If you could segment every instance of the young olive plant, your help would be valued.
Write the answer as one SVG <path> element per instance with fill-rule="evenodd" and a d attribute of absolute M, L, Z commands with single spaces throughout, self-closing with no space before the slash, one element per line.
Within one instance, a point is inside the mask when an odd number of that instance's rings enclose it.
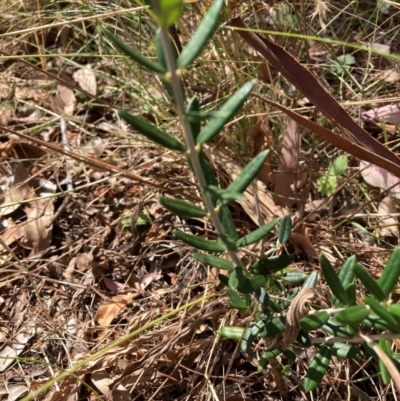
<path fill-rule="evenodd" d="M 239 340 L 241 350 L 246 353 L 254 342 L 263 337 L 266 347 L 259 361 L 258 370 L 262 370 L 272 361 L 281 365 L 281 374 L 287 374 L 286 364 L 297 358 L 292 346 L 295 342 L 305 348 L 315 346 L 317 351 L 309 366 L 304 383 L 305 391 L 311 391 L 321 383 L 333 356 L 341 358 L 357 358 L 369 354 L 378 361 L 383 381 L 387 383 L 390 379 L 389 369 L 378 354 L 384 351 L 395 366 L 400 367 L 400 355 L 391 351 L 389 339 L 400 335 L 400 305 L 390 303 L 391 295 L 400 275 L 400 249 L 395 250 L 384 268 L 381 278 L 377 281 L 352 256 L 345 261 L 338 274 L 324 255 L 320 256 L 320 266 L 326 281 L 333 294 L 332 301 L 333 308 L 308 312 L 305 306 L 314 298 L 318 275 L 317 271 L 310 274 L 289 271 L 294 256 L 281 253 L 282 245 L 288 241 L 292 230 L 291 216 L 276 218 L 243 237 L 239 238 L 228 204 L 243 198 L 243 193 L 257 175 L 266 160 L 268 151 L 262 152 L 247 164 L 235 180 L 225 189 L 219 187 L 214 171 L 202 151 L 202 145 L 210 141 L 219 133 L 247 100 L 254 86 L 254 82 L 248 82 L 231 95 L 219 110 L 209 114 L 203 113 L 196 97 L 186 101 L 185 90 L 181 76 L 186 68 L 196 60 L 217 29 L 224 0 L 215 0 L 205 14 L 195 32 L 180 54 L 177 54 L 169 36 L 169 27 L 180 18 L 183 0 L 155 0 L 151 5 L 160 27 L 156 43 L 157 61 L 150 60 L 104 28 L 103 34 L 119 49 L 142 67 L 158 75 L 162 82 L 177 113 L 185 138 L 184 144 L 165 131 L 146 121 L 123 110 L 118 114 L 136 130 L 158 145 L 185 154 L 197 180 L 205 208 L 180 199 L 163 197 L 158 200 L 168 210 L 183 218 L 209 218 L 214 226 L 217 234 L 217 240 L 213 241 L 179 230 L 175 231 L 176 238 L 200 251 L 193 254 L 194 258 L 203 263 L 229 272 L 229 276 L 219 275 L 220 281 L 226 286 L 231 308 L 254 314 L 254 320 L 246 327 L 223 327 L 218 332 L 222 337 Z M 264 239 L 277 226 L 277 243 L 271 246 L 271 251 L 256 258 L 248 271 L 238 256 L 238 250 Z M 356 277 L 370 295 L 359 302 L 356 296 Z M 377 345 L 372 342 L 377 337 L 370 336 L 366 342 L 365 332 L 370 333 L 372 329 L 379 333 Z M 296 284 L 303 282 L 302 289 L 295 287 L 288 290 L 283 283 Z M 326 334 L 323 339 L 309 334 L 317 330 Z M 228 252 L 230 260 L 217 256 Z"/>

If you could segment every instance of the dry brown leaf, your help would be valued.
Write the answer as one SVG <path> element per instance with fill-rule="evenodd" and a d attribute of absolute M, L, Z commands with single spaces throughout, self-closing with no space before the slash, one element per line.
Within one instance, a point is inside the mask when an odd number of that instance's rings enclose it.
<path fill-rule="evenodd" d="M 58 83 L 57 88 L 57 94 L 52 97 L 51 102 L 51 110 L 60 115 L 70 115 L 73 113 L 74 107 L 76 103 L 76 98 L 74 93 L 72 89 L 66 87 Z"/>
<path fill-rule="evenodd" d="M 96 77 L 90 65 L 88 64 L 87 66 L 78 70 L 74 72 L 73 77 L 73 78 L 83 90 L 94 96 L 96 96 L 97 92 L 97 84 Z"/>
<path fill-rule="evenodd" d="M 7 127 L 12 114 L 12 108 L 10 107 L 6 107 L 2 109 L 4 110 L 0 110 L 0 126 Z"/>
<path fill-rule="evenodd" d="M 311 240 L 306 236 L 302 234 L 298 233 L 293 233 L 290 235 L 290 239 L 294 244 L 294 245 L 304 252 L 309 258 L 318 260 L 319 256 L 317 251 L 311 242 Z M 298 253 L 303 253 L 299 251 L 299 249 L 298 248 Z"/>
<path fill-rule="evenodd" d="M 283 333 L 282 344 L 282 348 L 285 349 L 294 342 L 297 336 L 300 329 L 299 323 L 301 318 L 304 317 L 307 312 L 306 304 L 312 300 L 315 295 L 315 289 L 308 287 L 307 288 L 303 288 L 293 300 L 288 310 L 286 317 L 286 321 L 285 330 Z"/>
<path fill-rule="evenodd" d="M 95 321 L 102 326 L 109 326 L 114 319 L 116 317 L 125 310 L 130 301 L 139 297 L 141 295 L 138 293 L 132 293 L 134 294 L 118 295 L 113 297 L 109 300 L 100 305 L 95 317 Z"/>
<path fill-rule="evenodd" d="M 388 217 L 382 217 L 381 222 L 384 227 L 381 229 L 380 234 L 383 237 L 394 236 L 399 237 L 399 226 L 398 228 L 399 223 L 397 217 L 392 216 L 396 212 L 395 209 L 392 198 L 390 196 L 386 196 L 379 204 L 378 209 L 379 213 Z"/>
<path fill-rule="evenodd" d="M 282 142 L 282 151 L 278 170 L 275 170 L 271 175 L 271 180 L 274 184 L 274 191 L 276 195 L 274 199 L 275 204 L 290 208 L 295 204 L 302 201 L 299 191 L 303 186 L 307 178 L 307 172 L 301 171 L 299 163 L 300 157 L 301 138 L 298 124 L 294 120 L 289 119 L 285 133 Z"/>
<path fill-rule="evenodd" d="M 46 249 L 50 246 L 52 236 L 52 226 L 46 227 L 51 223 L 54 213 L 54 206 L 52 198 L 36 199 L 28 203 L 25 208 L 25 211 L 27 215 L 26 234 L 32 245 L 34 254 Z"/>
<path fill-rule="evenodd" d="M 7 227 L 1 235 L 0 238 L 1 238 L 0 245 L 0 251 L 4 249 L 2 244 L 4 243 L 8 246 L 20 239 L 24 236 L 26 231 L 25 228 L 26 223 L 24 223 L 16 225 L 12 219 L 8 219 L 8 225 Z"/>
<path fill-rule="evenodd" d="M 25 199 L 29 186 L 29 174 L 23 163 L 19 163 L 16 168 L 14 174 L 13 183 L 10 188 L 4 191 L 0 197 L 3 201 L 0 207 L 0 217 L 7 215 L 19 208 L 20 204 L 18 203 Z"/>

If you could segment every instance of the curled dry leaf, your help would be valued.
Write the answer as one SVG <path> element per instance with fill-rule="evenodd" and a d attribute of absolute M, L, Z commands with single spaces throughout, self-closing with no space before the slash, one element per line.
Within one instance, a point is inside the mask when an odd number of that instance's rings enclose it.
<path fill-rule="evenodd" d="M 13 184 L 7 189 L 0 188 L 4 192 L 0 196 L 2 203 L 0 206 L 0 217 L 7 215 L 19 208 L 20 204 L 19 204 L 25 197 L 27 193 L 29 185 L 29 174 L 23 163 L 19 163 L 16 168 L 14 173 L 13 180 L 7 180 Z"/>
<path fill-rule="evenodd" d="M 315 289 L 308 287 L 301 290 L 298 294 L 293 300 L 288 310 L 286 317 L 286 321 L 285 330 L 283 334 L 282 343 L 282 348 L 285 349 L 292 343 L 294 342 L 298 334 L 300 327 L 299 323 L 301 318 L 304 317 L 307 312 L 306 304 L 312 300 L 315 295 Z"/>
<path fill-rule="evenodd" d="M 33 252 L 36 253 L 45 250 L 50 246 L 52 235 L 52 226 L 48 227 L 52 220 L 54 213 L 54 206 L 52 198 L 45 198 L 31 201 L 26 205 L 25 210 L 27 215 L 26 234 L 33 247 Z"/>
<path fill-rule="evenodd" d="M 96 77 L 90 65 L 88 64 L 87 66 L 78 70 L 73 74 L 73 78 L 83 90 L 94 96 L 96 96 L 97 92 L 97 86 Z"/>

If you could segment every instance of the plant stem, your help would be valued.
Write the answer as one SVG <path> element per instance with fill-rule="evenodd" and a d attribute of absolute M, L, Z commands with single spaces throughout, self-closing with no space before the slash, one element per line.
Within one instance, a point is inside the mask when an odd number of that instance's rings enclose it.
<path fill-rule="evenodd" d="M 176 64 L 169 37 L 168 29 L 164 26 L 161 30 L 161 37 L 163 49 L 168 71 L 170 75 L 171 83 L 176 103 L 178 116 L 185 135 L 186 142 L 189 148 L 189 155 L 194 173 L 198 182 L 204 203 L 210 215 L 210 217 L 219 236 L 223 236 L 226 235 L 223 228 L 211 199 L 204 191 L 206 183 L 201 167 L 198 153 L 196 149 L 196 144 L 192 132 L 191 126 L 186 117 L 184 102 L 184 97 L 180 80 L 181 80 L 177 72 Z M 244 266 L 235 251 L 228 251 L 233 262 L 238 266 Z"/>

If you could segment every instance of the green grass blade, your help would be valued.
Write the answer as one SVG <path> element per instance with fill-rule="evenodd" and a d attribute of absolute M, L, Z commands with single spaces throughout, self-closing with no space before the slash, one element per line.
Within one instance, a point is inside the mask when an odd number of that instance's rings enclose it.
<path fill-rule="evenodd" d="M 174 233 L 178 239 L 187 244 L 195 248 L 196 249 L 203 250 L 211 252 L 222 252 L 226 251 L 226 247 L 223 244 L 208 240 L 201 237 L 185 233 L 179 230 L 175 230 Z"/>
<path fill-rule="evenodd" d="M 189 202 L 182 200 L 173 198 L 165 197 L 160 197 L 158 202 L 167 209 L 173 213 L 181 217 L 192 218 L 201 218 L 206 217 L 208 213 L 204 210 L 197 206 Z"/>
<path fill-rule="evenodd" d="M 304 388 L 307 393 L 313 390 L 321 383 L 326 372 L 329 366 L 332 354 L 332 350 L 330 345 L 324 344 L 320 346 L 320 347 L 317 353 L 312 360 L 308 369 L 306 375 L 304 382 Z"/>
<path fill-rule="evenodd" d="M 215 31 L 217 26 L 221 10 L 224 4 L 224 0 L 215 0 L 204 16 L 199 25 L 179 57 L 177 63 L 179 68 L 184 68 L 191 64 L 201 52 Z"/>
<path fill-rule="evenodd" d="M 186 147 L 177 140 L 168 134 L 164 131 L 145 121 L 144 120 L 134 116 L 127 112 L 122 110 L 121 109 L 118 113 L 120 117 L 124 119 L 128 123 L 135 129 L 152 141 L 156 143 L 169 149 L 181 151 L 185 151 Z"/>
<path fill-rule="evenodd" d="M 269 150 L 264 150 L 251 160 L 243 169 L 234 181 L 228 186 L 227 191 L 239 193 L 243 193 L 245 189 L 249 186 L 252 181 L 257 175 L 261 169 L 264 165 L 268 155 Z"/>
<path fill-rule="evenodd" d="M 217 115 L 210 119 L 210 120 L 202 130 L 199 135 L 197 139 L 197 144 L 202 144 L 207 142 L 220 132 L 225 125 L 236 113 L 239 109 L 244 103 L 250 94 L 255 84 L 255 81 L 250 81 L 243 86 L 229 98 L 229 100 L 218 110 Z"/>
<path fill-rule="evenodd" d="M 386 298 L 388 297 L 397 283 L 400 276 L 400 248 L 397 248 L 392 254 L 389 259 L 385 267 L 379 280 L 378 279 L 378 284 Z"/>
<path fill-rule="evenodd" d="M 331 265 L 329 261 L 325 256 L 326 255 L 321 254 L 320 259 L 320 265 L 327 283 L 331 290 L 334 295 L 338 298 L 340 302 L 347 305 L 349 301 L 345 290 L 335 271 Z"/>
<path fill-rule="evenodd" d="M 374 279 L 361 265 L 355 263 L 354 267 L 354 271 L 356 275 L 360 280 L 366 289 L 376 298 L 380 301 L 384 301 L 385 297 L 386 298 L 382 290 L 378 284 Z"/>
<path fill-rule="evenodd" d="M 262 239 L 276 226 L 280 219 L 276 218 L 259 228 L 245 236 L 239 239 L 236 243 L 238 247 L 241 247 L 249 245 L 261 240 Z"/>
<path fill-rule="evenodd" d="M 151 71 L 158 73 L 165 73 L 166 71 L 164 67 L 157 63 L 153 62 L 145 57 L 138 51 L 129 46 L 123 41 L 106 29 L 104 27 L 102 30 L 106 37 L 122 52 L 139 64 L 144 67 Z"/>
<path fill-rule="evenodd" d="M 232 271 L 235 269 L 235 265 L 230 261 L 226 259 L 217 256 L 200 253 L 193 253 L 192 256 L 197 260 L 207 265 L 218 268 L 224 270 Z"/>

